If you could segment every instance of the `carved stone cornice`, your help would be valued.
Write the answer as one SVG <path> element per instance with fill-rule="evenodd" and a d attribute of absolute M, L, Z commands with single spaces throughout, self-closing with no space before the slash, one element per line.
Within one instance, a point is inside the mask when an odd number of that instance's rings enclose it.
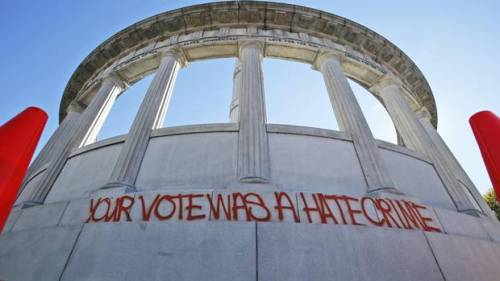
<path fill-rule="evenodd" d="M 433 124 L 437 123 L 437 116 L 432 92 L 425 78 L 415 64 L 399 48 L 377 33 L 363 26 L 345 18 L 319 10 L 293 5 L 278 3 L 250 1 L 218 2 L 192 6 L 166 12 L 143 20 L 119 32 L 104 42 L 88 55 L 74 72 L 66 87 L 62 98 L 60 110 L 60 120 L 66 113 L 66 108 L 87 83 L 93 79 L 102 71 L 115 63 L 120 59 L 134 53 L 145 46 L 155 46 L 155 42 L 167 39 L 177 40 L 189 33 L 194 33 L 203 36 L 214 33 L 216 29 L 225 30 L 233 28 L 247 31 L 238 36 L 242 38 L 252 38 L 257 30 L 267 30 L 267 38 L 274 38 L 272 32 L 284 34 L 294 33 L 300 35 L 297 39 L 316 37 L 360 53 L 367 59 L 376 62 L 401 79 L 421 106 L 426 106 L 432 115 Z"/>

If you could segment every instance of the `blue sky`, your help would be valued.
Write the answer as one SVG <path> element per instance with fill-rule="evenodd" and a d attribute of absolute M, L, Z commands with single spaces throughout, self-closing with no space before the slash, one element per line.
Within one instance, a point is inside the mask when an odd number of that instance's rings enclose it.
<path fill-rule="evenodd" d="M 291 3 L 320 9 L 351 19 L 376 31 L 390 40 L 412 58 L 425 75 L 433 90 L 437 104 L 439 117 L 439 131 L 482 193 L 491 185 L 478 149 L 468 124 L 468 118 L 477 111 L 488 109 L 500 114 L 500 58 L 498 54 L 500 43 L 500 1 L 481 1 L 392 1 L 320 0 L 316 1 L 287 1 Z M 67 81 L 82 59 L 108 37 L 139 20 L 172 9 L 205 2 L 201 1 L 134 0 L 28 1 L 0 1 L 0 57 L 2 63 L 0 69 L 1 100 L 0 105 L 0 123 L 4 122 L 26 107 L 32 105 L 39 106 L 49 113 L 49 121 L 39 146 L 44 143 L 57 127 L 59 102 Z M 333 129 L 337 127 L 321 76 L 305 64 L 267 59 L 263 63 L 265 83 L 268 122 L 304 125 Z M 192 63 L 180 71 L 164 126 L 217 122 L 227 122 L 232 86 L 233 58 Z M 131 88 L 118 99 L 99 137 L 101 139 L 127 132 L 151 77 L 147 77 Z M 389 117 L 378 102 L 363 89 L 353 83 L 353 88 L 374 133 L 377 138 L 395 142 L 394 129 Z"/>

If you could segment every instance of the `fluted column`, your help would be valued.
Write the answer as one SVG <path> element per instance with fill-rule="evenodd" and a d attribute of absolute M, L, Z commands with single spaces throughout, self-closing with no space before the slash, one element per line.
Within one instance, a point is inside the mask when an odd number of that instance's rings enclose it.
<path fill-rule="evenodd" d="M 420 152 L 427 156 L 432 162 L 436 170 L 458 211 L 474 214 L 479 212 L 474 206 L 464 188 L 460 186 L 451 170 L 446 164 L 446 162 L 439 149 L 433 142 L 431 138 L 422 125 L 404 97 L 401 88 L 401 83 L 394 77 L 388 76 L 372 87 L 372 91 L 376 92 L 382 99 L 388 112 L 392 119 L 398 132 L 402 138 L 405 145 L 409 148 Z"/>
<path fill-rule="evenodd" d="M 470 199 L 475 207 L 479 209 L 488 216 L 493 219 L 496 219 L 496 216 L 486 203 L 474 184 L 460 164 L 430 121 L 430 114 L 425 108 L 421 108 L 417 114 L 420 122 L 431 139 L 443 157 L 447 166 L 451 169 L 456 179 L 466 190 L 471 195 Z"/>
<path fill-rule="evenodd" d="M 30 195 L 28 204 L 42 204 L 64 166 L 69 155 L 74 148 L 80 147 L 90 142 L 98 132 L 110 108 L 114 102 L 118 94 L 126 87 L 123 82 L 113 76 L 109 76 L 103 80 L 97 93 L 85 110 L 82 113 L 75 125 L 69 126 L 62 141 L 53 146 L 51 161 L 43 177 Z M 70 111 L 69 116 L 70 120 L 76 120 L 77 116 Z"/>
<path fill-rule="evenodd" d="M 75 103 L 68 108 L 66 116 L 41 150 L 33 161 L 30 166 L 27 174 L 25 180 L 30 178 L 36 173 L 46 164 L 49 163 L 60 143 L 67 143 L 77 125 L 80 115 L 84 108 L 79 105 Z"/>
<path fill-rule="evenodd" d="M 263 183 L 268 181 L 270 172 L 268 141 L 265 122 L 266 120 L 262 69 L 261 65 L 263 45 L 260 41 L 245 41 L 240 43 L 239 56 L 241 67 L 239 97 L 240 106 L 239 123 L 238 152 L 238 177 L 241 182 L 254 183 Z"/>
<path fill-rule="evenodd" d="M 387 191 L 398 193 L 390 177 L 377 145 L 366 120 L 350 86 L 341 66 L 339 54 L 327 52 L 319 55 L 315 62 L 315 66 L 323 75 L 331 103 L 338 121 L 340 129 L 350 134 L 363 172 L 368 186 L 368 192 Z"/>
<path fill-rule="evenodd" d="M 239 121 L 239 103 L 240 93 L 239 93 L 241 86 L 241 65 L 239 59 L 236 62 L 235 68 L 233 76 L 233 91 L 232 98 L 230 106 L 230 111 L 229 113 L 230 117 L 230 121 L 236 123 Z"/>
<path fill-rule="evenodd" d="M 143 101 L 134 120 L 113 170 L 108 184 L 102 188 L 123 187 L 128 187 L 135 189 L 134 185 L 144 156 L 147 148 L 152 130 L 161 127 L 171 96 L 174 86 L 177 74 L 180 68 L 185 65 L 186 61 L 180 50 L 172 50 L 162 53 L 161 62 L 153 80 L 150 85 Z"/>

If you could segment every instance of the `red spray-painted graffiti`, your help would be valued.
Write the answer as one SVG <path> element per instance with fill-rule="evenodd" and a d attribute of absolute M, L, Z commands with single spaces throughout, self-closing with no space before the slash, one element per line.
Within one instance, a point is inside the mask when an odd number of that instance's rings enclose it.
<path fill-rule="evenodd" d="M 442 232 L 434 223 L 430 210 L 426 207 L 407 200 L 384 198 L 365 197 L 357 198 L 345 195 L 300 192 L 295 194 L 283 192 L 261 194 L 253 192 L 234 192 L 232 193 L 193 193 L 142 195 L 124 195 L 114 198 L 105 197 L 90 199 L 88 223 L 105 222 L 160 221 L 167 221 L 171 220 L 184 221 L 209 220 L 266 222 L 273 221 L 281 222 L 286 221 L 298 223 L 313 223 L 347 225 L 364 225 L 403 229 L 418 229 L 430 232 Z"/>

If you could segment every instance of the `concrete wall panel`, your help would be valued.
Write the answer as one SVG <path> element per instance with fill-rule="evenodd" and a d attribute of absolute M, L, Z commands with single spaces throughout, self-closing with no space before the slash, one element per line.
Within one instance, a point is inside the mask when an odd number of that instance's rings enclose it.
<path fill-rule="evenodd" d="M 60 203 L 55 203 L 36 206 L 25 208 L 17 220 L 15 224 L 12 229 L 12 231 L 18 231 L 27 229 L 40 228 L 45 227 L 54 226 L 58 224 L 67 206 L 67 202 L 58 202 Z"/>
<path fill-rule="evenodd" d="M 195 222 L 190 223 L 172 222 L 150 222 L 152 223 L 106 224 L 86 224 L 61 280 L 83 280 L 191 280 L 256 280 L 256 265 L 255 224 L 251 223 Z"/>
<path fill-rule="evenodd" d="M 70 253 L 80 231 L 80 227 L 52 227 L 27 231 L 11 232 L 0 237 L 0 280 L 13 281 L 23 281 L 58 280 L 63 270 Z"/>
<path fill-rule="evenodd" d="M 17 207 L 16 207 L 12 209 L 6 222 L 2 231 L 2 233 L 6 233 L 10 231 L 13 227 L 17 220 L 21 214 L 23 210 L 21 208 Z"/>
<path fill-rule="evenodd" d="M 482 218 L 480 221 L 480 222 L 488 234 L 488 235 L 492 241 L 499 242 L 500 242 L 500 224 L 498 221 L 494 221 L 488 218 Z"/>
<path fill-rule="evenodd" d="M 366 192 L 366 183 L 353 146 L 351 142 L 326 138 L 284 134 L 269 134 L 269 141 L 271 161 L 271 178 L 272 182 L 282 184 L 286 190 L 300 190 L 330 193 L 336 193 L 359 196 Z"/>
<path fill-rule="evenodd" d="M 481 223 L 481 220 L 476 217 L 469 215 L 447 210 L 435 208 L 436 215 L 437 215 L 442 225 L 444 232 L 448 233 L 462 236 L 466 236 L 481 239 L 488 240 L 490 239 L 485 229 Z"/>
<path fill-rule="evenodd" d="M 500 272 L 500 244 L 471 238 L 452 235 L 447 235 L 432 233 L 426 233 L 431 246 L 436 257 L 438 263 L 447 281 L 460 281 L 475 280 L 482 281 L 499 280 Z"/>
<path fill-rule="evenodd" d="M 185 186 L 192 187 L 216 187 L 221 188 L 230 181 L 235 179 L 236 173 L 236 151 L 237 133 L 224 132 L 224 133 L 191 134 L 152 138 L 148 146 L 147 150 L 136 184 L 139 189 L 159 189 L 167 187 L 174 187 L 176 188 Z"/>
<path fill-rule="evenodd" d="M 30 195 L 33 191 L 33 190 L 38 184 L 44 175 L 45 173 L 45 171 L 43 171 L 31 179 L 25 186 L 21 193 L 18 197 L 15 204 L 18 204 L 28 200 Z"/>
<path fill-rule="evenodd" d="M 111 172 L 116 161 L 122 145 L 116 144 L 89 151 L 78 155 L 68 160 L 47 197 L 46 202 L 52 202 L 69 199 L 85 197 L 89 195 L 91 191 L 99 188 L 108 182 Z"/>
<path fill-rule="evenodd" d="M 364 227 L 293 224 L 257 224 L 259 280 L 285 280 L 290 281 L 319 280 L 416 280 L 444 280 L 436 264 L 431 251 L 422 232 L 418 231 L 400 231 L 368 228 Z"/>
<path fill-rule="evenodd" d="M 389 173 L 397 188 L 399 190 L 410 196 L 413 196 L 417 198 L 424 204 L 451 210 L 456 210 L 456 209 L 439 177 L 431 164 L 421 160 L 397 152 L 381 149 L 382 154 L 387 166 Z"/>

